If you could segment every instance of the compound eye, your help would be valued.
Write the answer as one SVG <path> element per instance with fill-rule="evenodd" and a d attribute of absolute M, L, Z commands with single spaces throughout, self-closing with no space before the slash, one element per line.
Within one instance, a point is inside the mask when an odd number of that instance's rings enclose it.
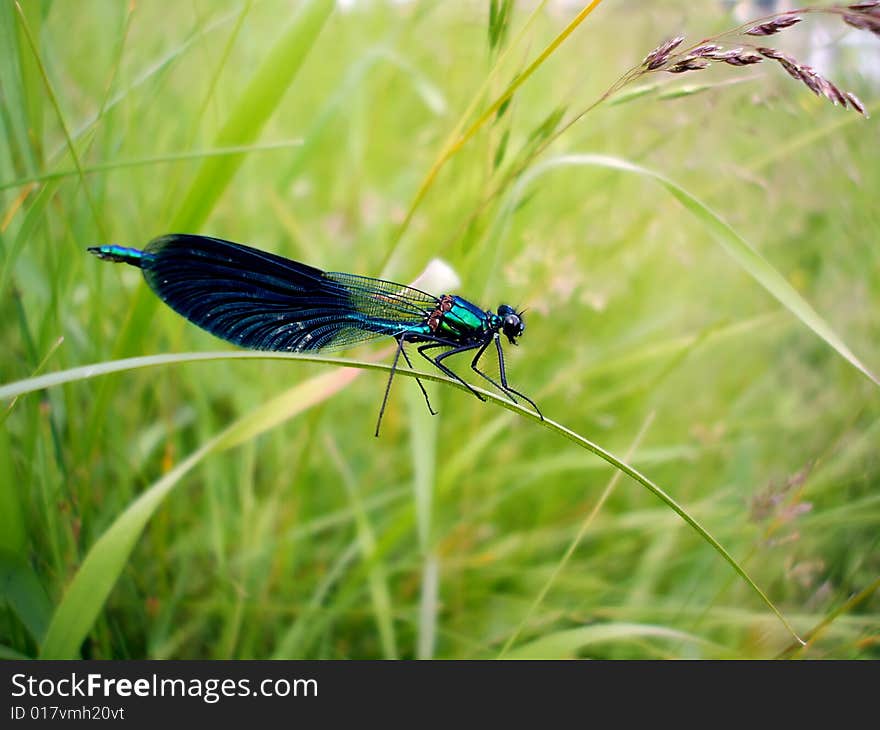
<path fill-rule="evenodd" d="M 516 314 L 509 314 L 504 317 L 502 327 L 503 332 L 511 341 L 522 334 L 524 330 L 524 324 L 521 318 Z"/>

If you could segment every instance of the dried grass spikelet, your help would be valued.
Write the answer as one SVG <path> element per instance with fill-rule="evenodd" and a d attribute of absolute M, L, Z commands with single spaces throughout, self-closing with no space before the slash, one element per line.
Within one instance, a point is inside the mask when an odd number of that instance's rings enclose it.
<path fill-rule="evenodd" d="M 684 40 L 683 36 L 677 36 L 661 44 L 646 56 L 637 75 L 659 71 L 676 74 L 702 70 L 720 62 L 735 67 L 755 65 L 768 59 L 776 62 L 793 78 L 818 95 L 843 108 L 850 108 L 867 117 L 866 108 L 854 93 L 842 90 L 811 67 L 776 49 L 744 43 L 737 47 L 725 49 L 717 40 L 738 34 L 755 37 L 775 35 L 801 22 L 805 13 L 820 13 L 836 15 L 852 27 L 868 31 L 880 37 L 880 0 L 867 0 L 843 6 L 805 8 L 772 16 L 745 29 L 741 28 L 702 42 L 694 47 L 679 50 Z"/>
<path fill-rule="evenodd" d="M 842 18 L 846 23 L 855 28 L 863 30 L 867 30 L 880 37 L 880 6 L 875 6 L 872 8 L 859 12 L 843 13 Z"/>
<path fill-rule="evenodd" d="M 795 59 L 775 49 L 762 47 L 755 50 L 763 56 L 769 59 L 776 60 L 789 74 L 793 78 L 801 82 L 817 95 L 823 96 L 834 104 L 847 108 L 853 99 L 852 107 L 861 113 L 865 113 L 864 107 L 858 99 L 851 93 L 842 91 L 831 82 L 820 75 L 811 67 L 800 63 Z"/>
<path fill-rule="evenodd" d="M 783 15 L 754 26 L 745 32 L 746 35 L 757 36 L 766 36 L 775 34 L 786 28 L 798 23 L 803 19 L 798 16 L 794 15 Z"/>
<path fill-rule="evenodd" d="M 667 61 L 672 53 L 684 40 L 684 36 L 679 36 L 668 40 L 663 43 L 646 56 L 643 62 L 643 66 L 650 71 L 656 70 L 662 67 Z"/>

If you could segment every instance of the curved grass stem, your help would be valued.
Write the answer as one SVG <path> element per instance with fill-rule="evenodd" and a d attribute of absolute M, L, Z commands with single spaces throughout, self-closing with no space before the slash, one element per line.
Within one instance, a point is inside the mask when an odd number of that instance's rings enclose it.
<path fill-rule="evenodd" d="M 549 430 L 597 456 L 651 492 L 669 507 L 724 559 L 760 598 L 781 622 L 797 642 L 804 643 L 785 617 L 733 556 L 709 533 L 707 529 L 669 494 L 647 477 L 621 459 L 584 436 L 549 418 L 542 418 L 534 412 L 499 395 L 476 386 L 459 383 L 440 374 L 400 369 L 396 373 L 406 376 L 443 383 L 467 392 L 468 387 L 478 391 L 489 401 L 534 421 Z M 208 352 L 138 357 L 81 367 L 15 382 L 0 387 L 0 399 L 13 397 L 60 384 L 81 381 L 92 377 L 158 365 L 200 361 L 248 359 L 269 359 L 306 361 L 367 370 L 390 371 L 391 366 L 381 363 L 351 360 L 345 358 L 277 353 L 251 352 Z M 224 440 L 224 446 L 238 445 L 257 430 L 240 427 L 236 431 L 234 440 L 231 436 Z"/>

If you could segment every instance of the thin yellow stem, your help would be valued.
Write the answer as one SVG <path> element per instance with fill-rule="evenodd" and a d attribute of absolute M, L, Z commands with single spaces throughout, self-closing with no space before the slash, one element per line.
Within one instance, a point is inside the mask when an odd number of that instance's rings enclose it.
<path fill-rule="evenodd" d="M 515 46 L 513 42 L 503 53 L 482 85 L 444 145 L 440 153 L 420 185 L 403 221 L 395 231 L 391 244 L 391 252 L 386 260 L 383 272 L 387 269 L 397 245 L 408 228 L 417 209 L 429 190 L 443 166 L 472 138 L 513 95 L 549 56 L 564 42 L 583 21 L 603 0 L 592 0 L 553 40 L 524 71 L 513 80 L 502 94 L 463 132 L 461 131 L 497 70 L 501 65 L 509 50 Z M 546 1 L 544 0 L 532 14 L 518 36 L 517 41 Z"/>

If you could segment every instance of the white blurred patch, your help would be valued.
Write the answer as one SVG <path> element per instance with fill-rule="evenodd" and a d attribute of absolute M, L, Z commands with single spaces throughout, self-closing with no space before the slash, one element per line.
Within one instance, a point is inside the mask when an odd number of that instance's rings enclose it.
<path fill-rule="evenodd" d="M 337 7 L 343 12 L 351 10 L 357 5 L 364 6 L 370 4 L 360 0 L 336 0 Z M 414 0 L 391 0 L 391 4 L 401 6 L 411 4 Z"/>
<path fill-rule="evenodd" d="M 409 285 L 428 293 L 449 293 L 457 290 L 461 285 L 460 278 L 452 267 L 446 262 L 439 258 L 433 258 L 429 262 L 423 272 Z"/>

